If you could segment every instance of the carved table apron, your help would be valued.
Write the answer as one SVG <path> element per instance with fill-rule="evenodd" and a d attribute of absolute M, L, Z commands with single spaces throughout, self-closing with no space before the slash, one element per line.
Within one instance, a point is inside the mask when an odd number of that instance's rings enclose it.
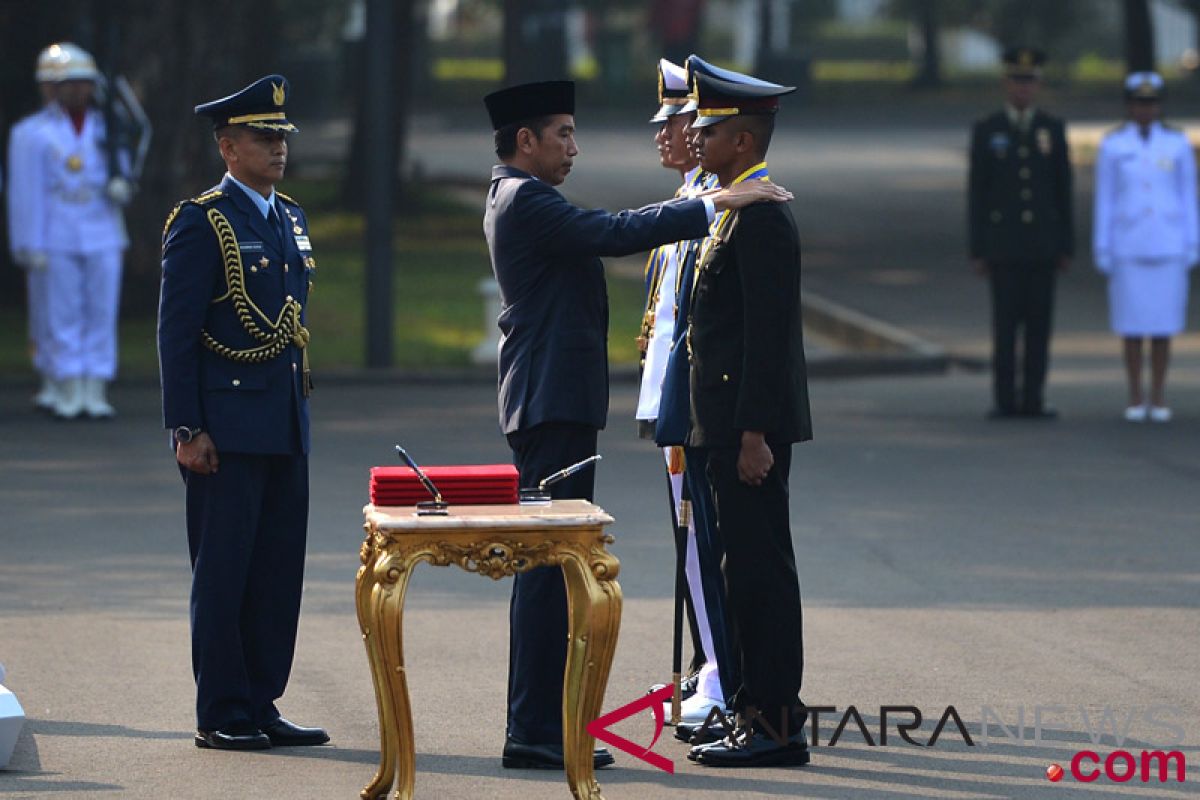
<path fill-rule="evenodd" d="M 362 565 L 356 579 L 356 609 L 372 673 L 380 722 L 380 765 L 372 781 L 360 792 L 363 800 L 381 800 L 395 784 L 395 800 L 411 800 L 414 791 L 415 751 L 402 641 L 402 617 L 406 590 L 412 569 L 422 560 L 438 567 L 456 564 L 466 570 L 497 579 L 540 566 L 561 565 L 567 589 L 569 626 L 563 694 L 564 756 L 567 780 L 573 796 L 581 800 L 604 800 L 594 776 L 593 741 L 585 726 L 599 715 L 618 635 L 622 601 L 616 557 L 605 549 L 614 539 L 603 531 L 614 520 L 600 508 L 584 500 L 554 500 L 548 505 L 450 506 L 447 516 L 417 516 L 413 507 L 377 507 L 369 504 L 364 508 L 366 536 L 360 551 Z"/>

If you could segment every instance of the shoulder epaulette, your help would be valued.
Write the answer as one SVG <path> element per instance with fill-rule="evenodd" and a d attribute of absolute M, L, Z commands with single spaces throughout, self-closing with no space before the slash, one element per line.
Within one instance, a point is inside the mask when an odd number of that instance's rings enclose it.
<path fill-rule="evenodd" d="M 188 205 L 204 205 L 212 202 L 224 196 L 224 192 L 219 189 L 214 189 L 192 198 L 178 202 L 168 216 L 163 228 L 162 237 L 164 241 L 171 226 L 184 207 Z"/>
<path fill-rule="evenodd" d="M 199 204 L 206 204 L 214 201 L 224 196 L 224 192 L 219 189 L 214 189 L 190 199 L 188 202 Z"/>
<path fill-rule="evenodd" d="M 296 200 L 289 196 L 283 193 L 276 190 L 276 196 L 285 202 L 291 205 L 299 207 L 300 205 Z"/>

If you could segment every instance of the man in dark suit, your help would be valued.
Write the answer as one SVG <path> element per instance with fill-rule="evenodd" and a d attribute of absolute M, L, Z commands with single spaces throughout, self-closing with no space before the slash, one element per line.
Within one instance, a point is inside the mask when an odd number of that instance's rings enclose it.
<path fill-rule="evenodd" d="M 722 215 L 701 255 L 690 310 L 691 393 L 692 424 L 688 444 L 705 452 L 720 539 L 725 549 L 726 594 L 741 656 L 741 680 L 731 704 L 739 716 L 737 730 L 717 743 L 696 746 L 688 756 L 707 766 L 732 767 L 806 764 L 810 759 L 802 728 L 806 717 L 799 697 L 803 667 L 801 600 L 789 522 L 788 489 L 792 444 L 812 438 L 800 312 L 800 249 L 795 223 L 786 205 L 761 203 Z M 780 96 L 795 90 L 733 74 L 727 79 L 697 72 L 698 111 L 692 126 L 698 133 L 701 166 L 727 187 L 769 181 L 766 158 Z"/>
<path fill-rule="evenodd" d="M 968 209 L 970 253 L 974 270 L 989 280 L 992 300 L 994 406 L 988 415 L 993 418 L 1014 417 L 1053 418 L 1057 413 L 1044 404 L 1044 385 L 1047 370 L 1056 274 L 1067 270 L 1073 253 L 1072 178 L 1064 122 L 1034 107 L 1045 55 L 1031 48 L 1011 48 L 1004 53 L 1006 108 L 976 122 L 971 137 Z M 1019 390 L 1016 381 L 1016 338 L 1021 327 L 1024 331 L 1023 378 Z"/>
<path fill-rule="evenodd" d="M 501 295 L 499 366 L 499 421 L 512 449 L 522 486 L 532 486 L 551 473 L 596 453 L 597 432 L 605 426 L 608 401 L 607 340 L 608 314 L 606 287 L 600 255 L 627 255 L 670 242 L 703 237 L 715 212 L 761 200 L 788 198 L 781 189 L 724 191 L 699 199 L 682 199 L 615 214 L 573 206 L 554 188 L 565 180 L 575 157 L 574 84 L 566 80 L 517 85 L 486 96 L 485 101 L 495 133 L 496 154 L 503 163 L 493 168 L 483 225 Z M 509 716 L 503 763 L 509 768 L 563 768 L 561 695 L 566 652 L 566 596 L 560 570 L 547 566 L 516 575 L 510 612 Z M 593 499 L 594 475 L 589 469 L 554 485 L 553 497 Z M 600 751 L 596 764 L 610 763 L 612 757 Z"/>
<path fill-rule="evenodd" d="M 177 459 L 186 487 L 187 528 L 193 575 L 191 598 L 192 659 L 197 688 L 197 747 L 243 750 L 292 745 L 319 745 L 329 740 L 324 730 L 297 726 L 283 718 L 273 703 L 284 693 L 292 662 L 301 601 L 308 506 L 309 390 L 304 313 L 314 262 L 304 214 L 296 202 L 273 189 L 287 166 L 286 134 L 297 130 L 286 118 L 287 80 L 271 74 L 231 96 L 196 107 L 196 113 L 210 118 L 228 172 L 218 186 L 175 207 L 164 228 L 158 337 L 165 426 L 172 431 Z"/>

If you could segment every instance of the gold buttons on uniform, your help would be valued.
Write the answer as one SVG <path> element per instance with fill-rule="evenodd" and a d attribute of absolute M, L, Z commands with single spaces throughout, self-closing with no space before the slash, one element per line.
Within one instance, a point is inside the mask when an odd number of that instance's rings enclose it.
<path fill-rule="evenodd" d="M 1021 199 L 1026 200 L 1030 200 L 1032 197 L 1032 191 L 1028 188 L 1023 188 L 1020 193 Z"/>
<path fill-rule="evenodd" d="M 1022 222 L 1027 223 L 1031 223 L 1034 217 L 1033 212 L 1029 210 L 1024 210 L 1021 215 Z"/>
<path fill-rule="evenodd" d="M 285 299 L 285 301 L 289 303 L 293 302 L 293 298 L 291 295 L 287 295 Z"/>
<path fill-rule="evenodd" d="M 1030 169 L 1027 167 L 1022 167 L 1019 171 L 1019 177 L 1023 180 L 1028 180 L 1030 177 Z"/>
<path fill-rule="evenodd" d="M 727 374 L 722 374 L 722 382 L 728 382 L 729 380 L 729 375 Z"/>
<path fill-rule="evenodd" d="M 232 379 L 231 384 L 235 387 L 240 386 L 240 379 Z"/>
<path fill-rule="evenodd" d="M 1029 154 L 1029 148 L 1023 145 L 1018 148 L 1018 153 L 1019 157 L 1023 159 L 1028 158 Z"/>

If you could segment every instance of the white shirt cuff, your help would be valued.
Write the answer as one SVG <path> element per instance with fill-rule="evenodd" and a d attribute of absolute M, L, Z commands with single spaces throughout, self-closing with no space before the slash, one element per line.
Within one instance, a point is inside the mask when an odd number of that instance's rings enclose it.
<path fill-rule="evenodd" d="M 701 199 L 704 205 L 709 225 L 714 221 L 716 214 L 715 205 L 710 197 L 702 197 Z"/>

